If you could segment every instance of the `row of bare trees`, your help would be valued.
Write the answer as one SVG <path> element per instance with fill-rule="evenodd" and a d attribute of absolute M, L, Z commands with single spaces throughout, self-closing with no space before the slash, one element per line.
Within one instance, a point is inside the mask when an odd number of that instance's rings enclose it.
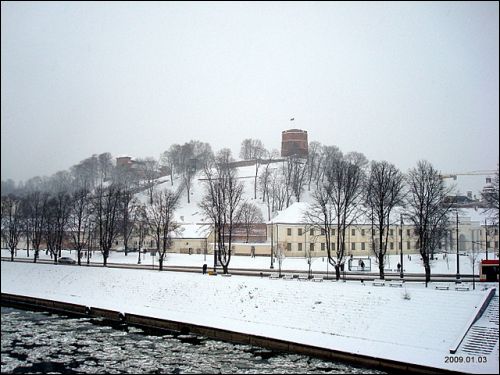
<path fill-rule="evenodd" d="M 179 200 L 186 188 L 182 183 L 176 191 L 166 189 L 152 192 L 146 204 L 139 203 L 136 194 L 140 187 L 130 170 L 114 168 L 109 172 L 112 177 L 99 179 L 92 189 L 94 183 L 86 173 L 78 174 L 82 169 L 72 168 L 71 172 L 60 172 L 48 179 L 33 179 L 12 194 L 2 195 L 2 234 L 4 241 L 10 248 L 12 260 L 21 236 L 26 238 L 28 257 L 31 245 L 34 251 L 33 260 L 37 261 L 42 244 L 56 263 L 65 244 L 76 250 L 79 266 L 84 252 L 89 263 L 90 251 L 96 249 L 102 252 L 104 265 L 106 265 L 112 248 L 118 237 L 123 240 L 125 256 L 130 249 L 129 242 L 132 236 L 138 241 L 139 255 L 147 235 L 151 235 L 155 240 L 161 270 L 172 241 L 171 236 L 180 228 L 174 219 L 174 214 L 179 205 Z M 216 236 L 219 240 L 217 253 L 226 272 L 231 256 L 230 251 L 234 229 L 244 227 L 248 239 L 252 224 L 263 222 L 262 214 L 256 204 L 242 201 L 243 185 L 237 178 L 231 153 L 227 148 L 218 153 L 217 158 L 209 156 L 202 164 L 207 183 L 211 188 L 209 198 L 205 199 L 202 205 L 216 227 Z"/>
<path fill-rule="evenodd" d="M 428 161 L 421 161 L 405 175 L 392 164 L 385 161 L 379 162 L 373 161 L 368 167 L 362 158 L 339 157 L 329 160 L 323 172 L 323 181 L 314 192 L 311 211 L 305 214 L 311 227 L 317 226 L 326 237 L 325 242 L 329 262 L 336 270 L 336 279 L 340 278 L 341 269 L 347 259 L 346 236 L 348 228 L 367 218 L 371 223 L 372 249 L 378 261 L 380 278 L 384 279 L 384 260 L 388 247 L 389 227 L 394 226 L 395 209 L 399 209 L 418 234 L 418 245 L 425 269 L 426 281 L 430 281 L 430 262 L 432 251 L 439 246 L 445 235 L 448 224 L 448 215 L 452 202 L 444 203 L 452 188 L 446 188 L 438 171 Z M 331 243 L 330 234 L 336 231 L 336 243 Z"/>
<path fill-rule="evenodd" d="M 72 192 L 53 192 L 34 191 L 22 196 L 11 194 L 1 198 L 2 221 L 2 238 L 9 249 L 13 260 L 21 237 L 25 237 L 27 254 L 29 258 L 30 246 L 33 253 L 33 261 L 37 262 L 42 245 L 56 264 L 65 244 L 76 251 L 78 263 L 80 266 L 84 250 L 87 254 L 87 265 L 92 249 L 101 251 L 103 258 L 103 265 L 107 265 L 110 251 L 118 237 L 123 238 L 126 251 L 128 238 L 133 234 L 139 239 L 139 258 L 146 236 L 151 233 L 156 236 L 156 243 L 161 269 L 167 251 L 171 243 L 171 236 L 177 228 L 173 216 L 178 203 L 179 193 L 168 190 L 156 191 L 153 195 L 153 204 L 142 205 L 128 197 L 130 193 L 116 185 L 97 187 L 94 191 L 79 189 Z"/>

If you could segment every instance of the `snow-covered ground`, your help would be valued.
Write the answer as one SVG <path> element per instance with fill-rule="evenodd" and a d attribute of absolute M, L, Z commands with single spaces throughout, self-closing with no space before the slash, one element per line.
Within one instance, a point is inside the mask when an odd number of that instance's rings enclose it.
<path fill-rule="evenodd" d="M 205 262 L 209 267 L 213 265 L 213 255 L 209 254 L 205 256 L 201 254 L 189 254 L 168 253 L 165 265 L 202 267 Z M 233 256 L 230 263 L 229 268 L 270 269 L 270 257 Z M 449 254 L 445 257 L 441 254 L 431 262 L 431 273 L 456 275 L 456 254 Z M 404 271 L 408 273 L 425 273 L 419 254 L 410 254 L 411 260 L 407 254 L 403 256 Z M 308 258 L 302 257 L 289 257 L 282 260 L 282 271 L 293 270 L 308 270 Z M 125 256 L 123 252 L 116 252 L 112 251 L 107 262 L 115 263 L 138 264 L 138 252 L 133 252 Z M 333 268 L 328 263 L 326 257 L 312 258 L 311 268 L 313 272 L 334 272 Z M 471 254 L 467 255 L 460 255 L 460 274 L 472 274 L 472 267 Z M 400 259 L 400 255 L 389 255 L 387 260 L 385 268 L 396 271 Z M 158 265 L 158 257 L 148 254 L 141 254 L 141 264 Z M 478 275 L 480 260 L 486 258 L 486 253 L 477 253 L 474 265 L 474 274 Z M 102 263 L 102 254 L 97 250 L 92 257 L 91 262 Z M 375 257 L 371 257 L 371 272 L 379 272 Z M 63 250 L 63 256 L 71 256 L 76 260 L 77 255 L 76 251 Z M 27 250 L 17 250 L 17 258 L 26 258 Z M 10 257 L 10 250 L 2 249 L 1 253 L 2 257 Z M 50 259 L 50 255 L 46 255 L 44 250 L 39 252 L 41 259 Z M 495 259 L 495 253 L 490 251 L 488 259 Z M 274 260 L 274 269 L 278 271 L 278 263 Z M 352 264 L 357 265 L 356 257 Z M 33 251 L 30 251 L 30 257 L 33 257 Z M 363 262 L 368 263 L 365 256 Z M 86 258 L 82 261 L 86 262 Z"/>
<path fill-rule="evenodd" d="M 474 373 L 498 373 L 498 345 L 485 363 L 451 363 L 446 361 L 449 351 L 487 293 L 483 287 L 467 292 L 426 289 L 420 284 L 410 284 L 404 288 L 377 287 L 356 282 L 303 282 L 239 276 L 226 277 L 187 273 L 81 267 L 46 264 L 14 263 L 1 261 L 1 292 L 51 299 L 219 328 L 382 358 Z M 260 261 L 248 257 L 247 261 Z"/>

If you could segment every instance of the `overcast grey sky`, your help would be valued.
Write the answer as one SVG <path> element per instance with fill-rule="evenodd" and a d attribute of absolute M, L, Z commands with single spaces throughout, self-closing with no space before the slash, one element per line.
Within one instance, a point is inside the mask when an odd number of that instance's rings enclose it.
<path fill-rule="evenodd" d="M 308 130 L 309 140 L 339 146 L 341 151 L 361 151 L 371 160 L 389 160 L 405 171 L 421 159 L 427 159 L 444 173 L 497 168 L 499 149 L 499 2 L 421 3 L 268 3 L 83 3 L 1 2 L 1 179 L 25 180 L 36 175 L 50 175 L 96 153 L 107 152 L 141 157 L 158 156 L 172 144 L 196 139 L 210 143 L 215 151 L 228 146 L 237 157 L 243 138 L 260 138 L 267 148 L 280 148 L 281 130 L 299 128 Z"/>

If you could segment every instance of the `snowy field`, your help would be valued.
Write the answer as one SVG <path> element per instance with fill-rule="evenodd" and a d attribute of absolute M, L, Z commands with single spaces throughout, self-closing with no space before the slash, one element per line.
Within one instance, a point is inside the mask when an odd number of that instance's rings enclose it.
<path fill-rule="evenodd" d="M 51 299 L 219 328 L 280 339 L 354 353 L 406 362 L 475 373 L 498 373 L 498 345 L 485 363 L 466 364 L 446 363 L 446 356 L 486 294 L 484 284 L 474 291 L 463 292 L 426 289 L 419 283 L 402 288 L 377 287 L 356 282 L 303 282 L 239 276 L 226 277 L 187 273 L 79 267 L 44 264 L 16 263 L 1 261 L 1 292 Z"/>
<path fill-rule="evenodd" d="M 168 253 L 164 265 L 179 266 L 192 266 L 201 268 L 204 263 L 213 268 L 213 255 L 186 254 Z M 254 258 L 247 256 L 236 256 L 232 255 L 229 268 L 269 269 L 270 265 L 270 257 L 258 256 Z M 431 261 L 431 273 L 456 275 L 456 254 L 450 254 L 443 258 L 443 254 L 439 254 L 435 260 Z M 425 273 L 419 254 L 410 254 L 411 259 L 407 255 L 403 255 L 404 271 L 410 273 Z M 282 263 L 282 271 L 299 270 L 308 271 L 308 259 L 304 257 L 285 258 Z M 108 263 L 138 264 L 138 253 L 128 253 L 127 257 L 123 252 L 117 252 L 111 251 Z M 311 268 L 313 272 L 334 272 L 333 266 L 329 265 L 325 257 L 312 258 Z M 460 274 L 472 274 L 472 256 L 468 255 L 460 255 Z M 389 255 L 387 260 L 385 268 L 397 271 L 397 265 L 400 261 L 400 255 Z M 141 254 L 141 264 L 150 265 L 158 265 L 158 256 L 153 257 L 149 254 Z M 478 275 L 480 260 L 486 258 L 486 253 L 475 253 L 476 261 L 474 265 L 474 274 Z M 102 263 L 102 252 L 96 251 L 91 258 L 91 262 Z M 371 272 L 379 272 L 375 257 L 371 257 Z M 62 255 L 73 257 L 76 261 L 77 255 L 76 251 L 64 250 Z M 17 258 L 27 258 L 26 250 L 17 250 Z M 50 255 L 46 255 L 45 251 L 39 251 L 40 259 L 50 259 Z M 10 251 L 2 248 L 1 257 L 10 257 Z M 488 259 L 497 259 L 496 254 L 489 250 Z M 273 269 L 278 270 L 278 264 L 275 260 Z M 30 250 L 30 257 L 33 258 L 33 251 Z M 86 257 L 81 261 L 86 264 Z M 353 264 L 357 264 L 356 257 Z M 367 263 L 364 256 L 365 265 Z"/>

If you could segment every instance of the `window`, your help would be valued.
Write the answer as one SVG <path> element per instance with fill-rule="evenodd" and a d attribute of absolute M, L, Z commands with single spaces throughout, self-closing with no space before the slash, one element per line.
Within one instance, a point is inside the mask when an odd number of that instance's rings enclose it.
<path fill-rule="evenodd" d="M 325 249 L 325 243 L 321 243 L 321 251 L 324 251 Z"/>
<path fill-rule="evenodd" d="M 120 243 L 117 241 L 115 241 L 115 245 L 118 245 Z"/>
<path fill-rule="evenodd" d="M 410 249 L 410 243 L 408 240 L 407 245 L 407 249 Z"/>
<path fill-rule="evenodd" d="M 399 232 L 399 236 L 402 236 L 402 229 L 400 229 Z"/>
<path fill-rule="evenodd" d="M 355 247 L 356 244 L 355 243 L 351 243 L 351 250 L 356 250 L 356 245 Z"/>
<path fill-rule="evenodd" d="M 287 235 L 290 236 L 291 236 L 291 228 L 287 228 Z"/>
<path fill-rule="evenodd" d="M 394 243 L 392 242 L 390 242 L 390 249 L 393 250 L 394 250 Z"/>
<path fill-rule="evenodd" d="M 334 236 L 335 236 L 335 229 L 331 229 L 331 235 Z"/>
<path fill-rule="evenodd" d="M 335 251 L 335 244 L 333 241 L 331 244 L 331 250 L 334 251 Z"/>
<path fill-rule="evenodd" d="M 402 244 L 400 242 L 399 244 L 399 250 L 403 249 L 402 248 Z"/>
<path fill-rule="evenodd" d="M 310 236 L 314 236 L 314 229 L 310 229 Z"/>
<path fill-rule="evenodd" d="M 302 251 L 302 243 L 298 243 L 298 251 Z"/>
<path fill-rule="evenodd" d="M 298 234 L 300 237 L 303 233 L 302 230 L 303 232 L 302 228 L 298 228 Z"/>
<path fill-rule="evenodd" d="M 394 230 L 392 229 L 390 229 L 390 235 L 393 236 L 394 234 Z"/>
<path fill-rule="evenodd" d="M 291 251 L 291 243 L 287 243 L 287 251 Z"/>
<path fill-rule="evenodd" d="M 365 236 L 365 229 L 361 229 L 361 235 L 364 236 Z"/>
<path fill-rule="evenodd" d="M 490 248 L 490 241 L 487 241 L 486 243 L 486 247 L 487 249 Z"/>
<path fill-rule="evenodd" d="M 361 244 L 361 250 L 365 250 L 365 244 L 363 241 Z"/>
<path fill-rule="evenodd" d="M 411 230 L 409 229 L 407 229 L 407 236 L 411 236 Z"/>
<path fill-rule="evenodd" d="M 314 243 L 310 243 L 310 251 L 313 252 L 314 250 Z"/>
<path fill-rule="evenodd" d="M 354 236 L 355 236 L 355 229 L 352 229 L 351 231 L 351 235 Z"/>
<path fill-rule="evenodd" d="M 321 231 L 321 235 L 325 235 L 325 231 L 322 227 Z"/>

